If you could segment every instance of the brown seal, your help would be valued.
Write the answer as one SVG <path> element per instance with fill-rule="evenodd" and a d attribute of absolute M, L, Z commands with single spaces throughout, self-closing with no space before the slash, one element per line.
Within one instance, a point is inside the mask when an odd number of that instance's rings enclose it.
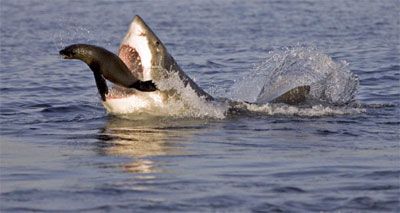
<path fill-rule="evenodd" d="M 111 52 L 101 47 L 85 44 L 74 44 L 65 48 L 58 53 L 66 59 L 77 59 L 82 61 L 86 63 L 90 68 L 93 71 L 97 87 L 103 101 L 105 101 L 105 96 L 108 92 L 108 88 L 105 79 L 109 80 L 115 84 L 128 88 L 134 88 L 141 91 L 155 91 L 156 87 L 152 81 L 140 81 L 137 76 L 136 72 L 131 72 L 125 64 L 118 56 Z"/>

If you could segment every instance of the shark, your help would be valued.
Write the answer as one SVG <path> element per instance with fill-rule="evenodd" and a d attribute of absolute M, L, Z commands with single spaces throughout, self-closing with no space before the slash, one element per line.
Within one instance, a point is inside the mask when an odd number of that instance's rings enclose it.
<path fill-rule="evenodd" d="M 121 42 L 117 54 L 115 54 L 101 47 L 88 44 L 73 44 L 66 47 L 58 53 L 66 59 L 77 59 L 86 63 L 93 72 L 96 83 L 103 105 L 108 113 L 113 114 L 127 114 L 145 112 L 151 113 L 154 112 L 162 113 L 166 109 L 171 110 L 171 107 L 177 111 L 185 109 L 185 105 L 169 104 L 178 102 L 183 100 L 182 89 L 189 90 L 191 95 L 204 102 L 209 102 L 222 101 L 228 103 L 230 109 L 238 109 L 244 103 L 226 99 L 213 97 L 194 82 L 181 68 L 162 42 L 140 16 L 136 15 L 130 24 L 127 32 Z M 310 90 L 309 85 L 304 85 L 285 92 L 270 102 L 275 103 L 282 103 L 295 105 L 305 101 Z M 113 87 L 109 88 L 107 81 L 113 83 Z"/>

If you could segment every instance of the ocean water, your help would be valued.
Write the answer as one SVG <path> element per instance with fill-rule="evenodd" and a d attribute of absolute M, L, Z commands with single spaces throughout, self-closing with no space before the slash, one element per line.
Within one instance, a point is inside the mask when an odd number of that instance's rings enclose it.
<path fill-rule="evenodd" d="M 217 1 L 94 1 L 28 0 L 20 1 L 2 0 L 0 4 L 0 212 L 44 211 L 153 212 L 373 212 L 400 212 L 400 2 L 395 0 L 371 1 L 358 0 L 350 1 L 235 1 L 231 0 Z M 247 106 L 251 113 L 228 114 L 215 107 L 194 106 L 191 116 L 152 117 L 140 118 L 108 116 L 101 104 L 91 72 L 81 61 L 64 61 L 58 55 L 58 50 L 72 43 L 87 43 L 102 46 L 115 52 L 132 19 L 135 14 L 140 15 L 161 39 L 183 69 L 203 88 L 214 96 L 253 102 L 267 101 L 288 86 L 312 81 L 313 98 L 324 101 L 301 107 L 269 104 Z M 265 92 L 263 96 L 258 96 L 263 87 Z"/>

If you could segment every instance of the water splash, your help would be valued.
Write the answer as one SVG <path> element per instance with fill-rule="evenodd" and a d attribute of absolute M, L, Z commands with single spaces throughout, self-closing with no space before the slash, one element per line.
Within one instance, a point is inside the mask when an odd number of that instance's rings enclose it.
<path fill-rule="evenodd" d="M 165 72 L 169 75 L 161 81 L 157 82 L 157 86 L 160 90 L 165 91 L 171 90 L 175 91 L 175 95 L 170 97 L 163 112 L 168 114 L 169 116 L 178 117 L 214 118 L 219 119 L 223 119 L 232 114 L 241 114 L 246 115 L 258 113 L 257 114 L 276 116 L 277 115 L 309 117 L 354 114 L 365 112 L 365 109 L 355 104 L 346 106 L 339 106 L 328 103 L 322 104 L 296 106 L 292 106 L 284 104 L 260 103 L 247 103 L 243 101 L 235 102 L 225 98 L 218 99 L 215 101 L 206 101 L 204 97 L 199 97 L 193 89 L 189 86 L 184 84 L 177 72 Z M 351 100 L 345 98 L 350 96 L 345 96 L 338 94 L 342 99 L 340 100 Z M 346 88 L 340 88 L 347 92 Z M 335 78 L 340 79 L 338 74 Z M 348 76 L 353 76 L 350 72 Z M 330 59 L 329 57 L 325 56 L 323 57 Z"/>
<path fill-rule="evenodd" d="M 139 112 L 135 112 L 136 115 L 143 113 L 150 116 L 157 116 L 179 118 L 187 117 L 198 118 L 208 118 L 223 119 L 232 114 L 239 114 L 246 115 L 253 114 L 294 116 L 309 117 L 365 113 L 365 109 L 354 103 L 354 96 L 357 90 L 358 80 L 356 76 L 351 73 L 346 62 L 335 62 L 330 57 L 311 48 L 296 47 L 270 52 L 266 60 L 247 74 L 245 78 L 233 85 L 231 94 L 228 96 L 232 101 L 224 97 L 215 101 L 208 101 L 203 97 L 199 97 L 195 91 L 181 80 L 179 73 L 165 70 L 161 72 L 166 74 L 163 79 L 155 82 L 159 90 L 168 92 L 168 100 L 160 107 L 148 107 Z M 292 106 L 280 103 L 274 104 L 269 102 L 291 89 L 303 85 L 310 85 L 310 101 L 300 106 Z"/>
<path fill-rule="evenodd" d="M 166 110 L 176 115 L 177 109 L 181 109 L 181 113 L 180 116 L 188 117 L 208 117 L 221 119 L 225 118 L 228 107 L 227 103 L 221 102 L 208 101 L 203 97 L 199 97 L 195 91 L 188 85 L 185 86 L 184 82 L 181 80 L 178 72 L 172 72 L 166 71 L 168 76 L 164 79 L 162 81 L 156 82 L 158 89 L 162 91 L 175 91 L 175 95 L 169 98 L 167 106 L 169 110 Z"/>
<path fill-rule="evenodd" d="M 310 98 L 324 103 L 328 103 L 338 105 L 342 105 L 353 101 L 358 87 L 358 78 L 349 70 L 347 62 L 343 61 L 337 62 L 327 55 L 319 52 L 314 48 L 310 47 L 295 47 L 293 48 L 286 48 L 282 50 L 277 50 L 269 52 L 265 60 L 248 73 L 240 80 L 235 83 L 232 87 L 230 95 L 232 99 L 258 103 L 267 103 L 278 97 L 289 90 L 299 86 L 310 85 Z"/>

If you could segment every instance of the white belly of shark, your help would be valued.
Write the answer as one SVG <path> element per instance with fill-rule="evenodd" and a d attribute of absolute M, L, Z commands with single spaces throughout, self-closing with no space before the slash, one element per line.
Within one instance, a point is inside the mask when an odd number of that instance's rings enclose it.
<path fill-rule="evenodd" d="M 130 95 L 123 97 L 107 97 L 106 101 L 102 101 L 103 105 L 109 114 L 113 114 L 117 115 L 122 114 L 129 114 L 136 113 L 134 114 L 147 113 L 154 113 L 161 114 L 165 106 L 165 99 L 162 94 L 158 91 L 152 92 L 145 92 L 135 91 L 135 94 Z"/>

